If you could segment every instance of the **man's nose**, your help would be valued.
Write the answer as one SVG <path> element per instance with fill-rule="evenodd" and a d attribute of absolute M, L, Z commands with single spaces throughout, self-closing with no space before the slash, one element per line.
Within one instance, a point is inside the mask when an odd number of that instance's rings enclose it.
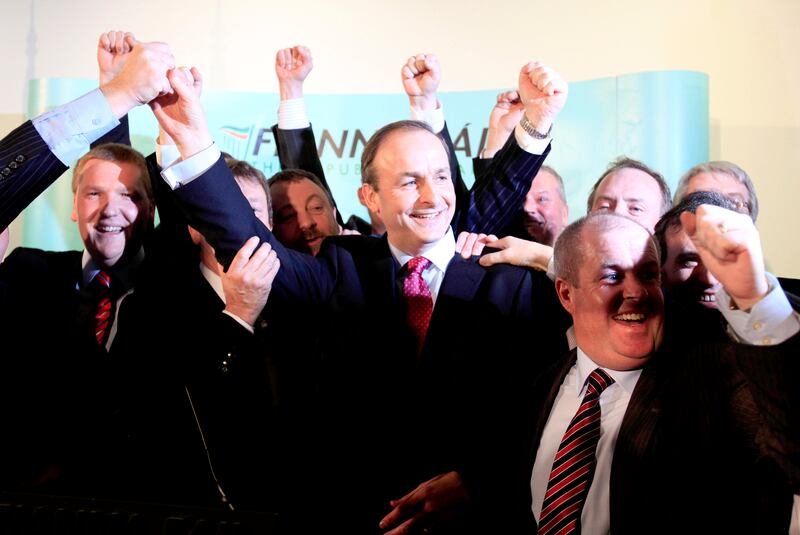
<path fill-rule="evenodd" d="M 105 216 L 111 216 L 116 215 L 119 211 L 119 207 L 122 200 L 116 195 L 106 195 L 102 197 L 103 204 L 101 208 L 101 213 Z"/>
<path fill-rule="evenodd" d="M 433 186 L 432 181 L 425 179 L 418 182 L 418 191 L 419 201 L 423 203 L 435 205 L 437 202 L 439 194 Z"/>
<path fill-rule="evenodd" d="M 647 295 L 647 288 L 642 282 L 635 277 L 628 276 L 623 282 L 623 297 L 626 299 L 640 299 Z"/>
<path fill-rule="evenodd" d="M 701 261 L 695 268 L 694 272 L 697 279 L 709 287 L 717 286 L 719 282 L 716 278 L 707 268 Z"/>
<path fill-rule="evenodd" d="M 298 225 L 301 229 L 305 230 L 313 228 L 316 226 L 316 221 L 310 215 L 305 212 L 300 212 L 302 213 L 298 213 L 297 218 Z"/>

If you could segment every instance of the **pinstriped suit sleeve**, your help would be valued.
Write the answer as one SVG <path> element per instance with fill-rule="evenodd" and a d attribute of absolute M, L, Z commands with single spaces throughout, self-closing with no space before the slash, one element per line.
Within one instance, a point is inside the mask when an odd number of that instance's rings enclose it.
<path fill-rule="evenodd" d="M 64 172 L 67 168 L 51 151 L 48 146 L 34 127 L 31 121 L 27 121 L 0 141 L 0 229 L 7 227 L 17 216 L 25 208 Z"/>
<path fill-rule="evenodd" d="M 529 153 L 518 146 L 515 136 L 511 135 L 502 150 L 496 154 L 488 168 L 481 176 L 476 177 L 476 181 L 469 193 L 468 200 L 457 205 L 467 207 L 457 213 L 453 225 L 457 232 L 466 231 L 499 234 L 508 226 L 515 213 L 522 207 L 526 195 L 531 186 L 533 179 L 549 153 L 550 146 L 540 155 Z"/>
<path fill-rule="evenodd" d="M 335 209 L 336 203 L 324 173 L 317 149 L 316 140 L 311 126 L 299 129 L 280 129 L 277 125 L 273 125 L 272 130 L 279 158 L 281 169 L 300 169 L 311 173 L 318 177 L 333 201 Z M 340 212 L 337 207 L 336 214 L 337 222 L 340 226 L 344 225 Z"/>

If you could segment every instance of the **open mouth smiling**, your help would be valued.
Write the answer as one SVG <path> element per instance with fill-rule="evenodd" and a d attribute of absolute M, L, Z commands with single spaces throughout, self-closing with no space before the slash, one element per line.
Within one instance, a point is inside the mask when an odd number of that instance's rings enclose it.
<path fill-rule="evenodd" d="M 641 324 L 647 319 L 647 315 L 643 313 L 624 313 L 612 316 L 615 321 L 620 321 L 625 323 L 634 324 Z"/>

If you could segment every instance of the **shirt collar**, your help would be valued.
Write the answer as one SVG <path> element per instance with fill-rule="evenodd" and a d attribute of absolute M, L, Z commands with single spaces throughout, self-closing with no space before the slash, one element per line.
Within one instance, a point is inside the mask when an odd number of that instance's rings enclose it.
<path fill-rule="evenodd" d="M 203 276 L 223 303 L 226 303 L 222 281 L 220 275 L 219 275 L 201 262 L 199 265 L 200 270 Z"/>
<path fill-rule="evenodd" d="M 623 371 L 610 369 L 599 366 L 587 355 L 578 346 L 577 351 L 577 361 L 578 381 L 576 386 L 579 395 L 583 390 L 586 382 L 589 376 L 595 369 L 599 367 L 614 379 L 615 383 L 625 390 L 629 395 L 632 394 L 642 370 L 640 369 Z"/>
<path fill-rule="evenodd" d="M 455 254 L 455 240 L 453 235 L 452 228 L 448 228 L 446 234 L 435 244 L 419 256 L 425 257 L 439 270 L 444 272 Z M 407 253 L 394 246 L 391 242 L 391 238 L 387 236 L 389 247 L 393 257 L 401 267 L 406 265 L 414 256 Z"/>
<path fill-rule="evenodd" d="M 143 246 L 132 259 L 121 268 L 113 270 L 114 282 L 122 285 L 122 289 L 127 290 L 133 286 L 133 282 L 136 271 L 141 264 L 145 255 Z M 81 282 L 82 288 L 87 288 L 90 283 L 101 269 L 91 256 L 89 252 L 84 249 L 82 257 L 82 277 Z"/>

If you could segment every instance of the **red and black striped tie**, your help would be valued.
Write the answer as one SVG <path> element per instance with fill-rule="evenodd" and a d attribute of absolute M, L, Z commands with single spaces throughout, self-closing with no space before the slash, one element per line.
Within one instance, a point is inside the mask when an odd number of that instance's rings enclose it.
<path fill-rule="evenodd" d="M 591 482 L 594 470 L 595 454 L 600 435 L 600 412 L 599 398 L 606 387 L 614 383 L 613 379 L 598 367 L 590 375 L 587 380 L 588 385 L 581 405 L 571 421 L 561 442 L 553 463 L 539 521 L 538 535 L 549 535 L 579 533 L 581 513 Z"/>
<path fill-rule="evenodd" d="M 105 339 L 105 336 L 110 324 L 111 318 L 112 303 L 111 298 L 111 280 L 108 274 L 103 271 L 99 271 L 92 280 L 98 300 L 94 324 L 94 333 L 98 345 L 102 345 Z"/>

